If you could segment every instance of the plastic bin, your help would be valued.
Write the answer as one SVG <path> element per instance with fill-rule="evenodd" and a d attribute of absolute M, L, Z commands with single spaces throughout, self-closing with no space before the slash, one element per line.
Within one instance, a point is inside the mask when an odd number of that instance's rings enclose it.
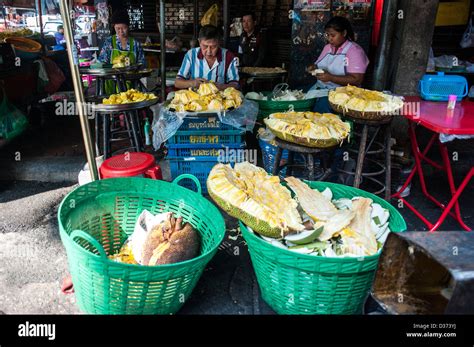
<path fill-rule="evenodd" d="M 78 305 L 81 310 L 90 314 L 171 314 L 177 312 L 191 293 L 207 264 L 215 254 L 225 235 L 225 222 L 219 210 L 204 197 L 176 184 L 183 178 L 190 178 L 198 184 L 196 179 L 188 175 L 174 180 L 175 184 L 163 181 L 132 177 L 98 180 L 77 188 L 65 197 L 59 208 L 58 219 L 61 239 L 65 247 Z M 145 266 L 119 263 L 108 259 L 108 255 L 116 253 L 134 229 L 137 218 L 144 209 L 156 214 L 171 211 L 181 216 L 199 232 L 201 239 L 200 256 L 187 261 L 171 264 L 155 266 Z"/>
<path fill-rule="evenodd" d="M 206 184 L 209 173 L 216 164 L 219 163 L 219 157 L 198 157 L 180 158 L 176 158 L 170 157 L 169 160 L 171 175 L 173 178 L 178 176 L 182 174 L 190 174 L 196 177 L 199 181 L 202 187 L 202 194 L 207 194 L 208 193 Z M 188 180 L 183 180 L 180 184 L 184 187 L 193 190 L 195 189 L 195 185 L 192 181 Z M 242 160 L 236 160 L 238 162 Z"/>
<path fill-rule="evenodd" d="M 221 155 L 224 155 L 227 150 L 241 150 L 245 149 L 245 143 L 237 143 L 235 144 L 221 144 L 217 145 L 211 144 L 171 144 L 167 145 L 169 157 L 179 157 L 183 158 L 188 157 L 197 157 L 201 156 L 212 157 L 217 157 Z"/>
<path fill-rule="evenodd" d="M 261 120 L 269 116 L 270 114 L 280 112 L 285 112 L 292 108 L 293 110 L 298 112 L 305 111 L 311 111 L 317 99 L 318 98 L 312 98 L 308 99 L 291 101 L 282 101 L 262 100 L 248 99 L 258 103 L 259 109 L 258 120 Z M 263 92 L 261 93 L 267 96 L 271 94 L 271 92 Z"/>
<path fill-rule="evenodd" d="M 245 137 L 245 131 L 239 130 L 194 130 L 190 131 L 179 131 L 172 137 L 168 140 L 168 144 L 227 144 L 244 143 Z"/>
<path fill-rule="evenodd" d="M 460 101 L 468 94 L 468 84 L 465 77 L 456 75 L 445 75 L 444 72 L 438 72 L 437 75 L 424 75 L 419 84 L 419 90 L 421 98 L 432 101 L 448 101 L 449 95 L 457 95 L 457 100 Z"/>
<path fill-rule="evenodd" d="M 361 314 L 363 306 L 372 286 L 381 251 L 374 255 L 354 258 L 324 257 L 301 254 L 274 246 L 251 232 L 240 221 L 240 228 L 243 236 L 248 245 L 251 258 L 263 299 L 279 314 Z M 333 183 L 319 182 L 307 182 L 312 188 L 321 191 L 328 187 L 332 190 L 335 198 L 351 198 L 357 196 L 368 197 L 390 211 L 389 226 L 393 232 L 399 232 L 407 230 L 404 219 L 394 207 L 384 200 L 370 193 L 355 188 Z"/>
<path fill-rule="evenodd" d="M 208 115 L 190 116 L 186 116 L 183 120 L 183 122 L 178 131 L 197 130 L 236 130 L 235 128 L 229 125 L 222 123 L 217 115 L 213 114 Z"/>

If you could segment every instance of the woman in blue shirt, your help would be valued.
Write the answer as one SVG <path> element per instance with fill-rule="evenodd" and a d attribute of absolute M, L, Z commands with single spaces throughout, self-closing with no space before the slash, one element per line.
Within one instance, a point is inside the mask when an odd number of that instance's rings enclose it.
<path fill-rule="evenodd" d="M 116 34 L 106 39 L 104 43 L 98 58 L 101 62 L 113 64 L 114 59 L 122 55 L 127 56 L 131 65 L 136 64 L 140 64 L 145 65 L 145 58 L 143 50 L 140 43 L 136 40 L 129 36 L 129 20 L 128 13 L 124 10 L 122 11 L 116 11 L 112 16 L 112 24 L 116 33 Z"/>

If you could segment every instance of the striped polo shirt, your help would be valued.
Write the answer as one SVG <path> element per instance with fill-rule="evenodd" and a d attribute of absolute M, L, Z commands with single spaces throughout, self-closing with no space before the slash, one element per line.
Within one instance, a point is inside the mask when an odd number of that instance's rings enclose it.
<path fill-rule="evenodd" d="M 239 82 L 239 76 L 237 66 L 237 59 L 230 51 L 224 48 L 220 48 L 217 53 L 217 58 L 213 66 L 210 68 L 202 53 L 200 47 L 191 49 L 187 52 L 184 58 L 180 69 L 176 78 L 186 79 L 186 80 L 190 79 L 203 78 L 221 84 L 226 84 L 232 82 Z"/>

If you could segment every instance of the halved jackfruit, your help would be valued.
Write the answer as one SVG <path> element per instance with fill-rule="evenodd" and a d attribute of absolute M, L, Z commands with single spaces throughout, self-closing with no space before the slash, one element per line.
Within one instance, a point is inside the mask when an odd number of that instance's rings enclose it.
<path fill-rule="evenodd" d="M 349 85 L 347 86 L 337 88 L 329 92 L 329 99 L 330 103 L 348 110 L 352 110 L 360 112 L 393 112 L 403 107 L 403 100 L 399 97 L 386 94 L 382 92 L 364 89 Z"/>
<path fill-rule="evenodd" d="M 215 202 L 230 215 L 241 220 L 255 231 L 264 236 L 275 238 L 279 238 L 305 229 L 301 217 L 297 209 L 298 204 L 291 196 L 289 190 L 281 185 L 278 177 L 268 175 L 263 169 L 246 162 L 236 163 L 234 169 L 229 165 L 220 164 L 215 165 L 208 176 L 207 185 L 209 193 Z"/>
<path fill-rule="evenodd" d="M 330 147 L 340 143 L 349 136 L 350 130 L 350 124 L 342 121 L 338 116 L 331 114 L 322 114 L 310 112 L 289 112 L 287 113 L 275 113 L 270 115 L 264 122 L 268 127 L 277 137 L 286 141 L 297 143 L 310 147 L 319 147 L 321 148 Z"/>

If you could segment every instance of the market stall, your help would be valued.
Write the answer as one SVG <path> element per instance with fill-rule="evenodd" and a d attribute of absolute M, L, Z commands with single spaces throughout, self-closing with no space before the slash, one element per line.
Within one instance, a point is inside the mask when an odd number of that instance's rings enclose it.
<path fill-rule="evenodd" d="M 188 298 L 207 264 L 216 253 L 225 233 L 224 219 L 216 206 L 238 221 L 241 234 L 247 245 L 263 299 L 279 314 L 360 314 L 371 291 L 379 261 L 387 247 L 386 242 L 392 234 L 406 231 L 407 225 L 400 211 L 391 204 L 391 198 L 399 198 L 434 231 L 448 214 L 453 214 L 465 229 L 470 229 L 462 222 L 457 200 L 473 175 L 472 167 L 459 188 L 454 185 L 445 146 L 440 143 L 445 167 L 428 162 L 447 171 L 452 196 L 447 208 L 432 198 L 424 187 L 421 160 L 428 158 L 418 149 L 414 121 L 437 133 L 472 135 L 469 119 L 461 117 L 471 112 L 471 104 L 465 101 L 448 112 L 444 121 L 432 118 L 445 114 L 447 102 L 432 103 L 351 85 L 351 74 L 328 73 L 338 62 L 330 57 L 316 69 L 307 71 L 320 80 L 333 77 L 335 82 L 304 92 L 279 83 L 286 81 L 287 71 L 280 68 L 241 68 L 242 77 L 265 80 L 271 85 L 267 91 L 242 94 L 236 82 L 216 73 L 216 81 L 203 80 L 198 73 L 181 76 L 182 88 L 166 96 L 165 1 L 160 1 L 160 48 L 145 48 L 161 56 L 161 101 L 156 95 L 131 88 L 132 76 L 142 77 L 139 64 L 127 64 L 118 60 L 111 66 L 91 66 L 80 69 L 74 56 L 68 4 L 63 0 L 60 8 L 65 20 L 65 33 L 77 104 L 86 103 L 80 74 L 96 76 L 95 106 L 95 144 L 91 136 L 87 113 L 78 108 L 92 181 L 78 188 L 65 198 L 58 212 L 62 240 L 66 248 L 80 309 L 88 313 L 125 314 L 167 314 L 177 312 Z M 400 113 L 413 122 L 409 131 L 417 165 L 408 180 L 395 195 L 391 195 L 391 122 Z M 409 182 L 418 171 L 425 195 L 445 210 L 437 223 L 431 224 L 401 196 Z M 154 157 L 143 155 L 143 139 L 151 134 L 155 152 L 166 145 L 172 183 L 164 181 Z M 255 131 L 256 120 L 266 129 L 259 130 L 264 168 L 259 166 L 261 158 L 253 158 L 245 140 L 245 133 Z M 122 131 L 129 143 L 116 152 L 113 147 L 114 135 Z M 421 104 L 421 114 L 406 113 L 404 107 L 411 102 Z M 107 160 L 100 180 L 95 161 L 100 154 Z M 380 186 L 374 189 L 364 184 L 376 181 Z M 149 110 L 154 112 L 153 123 L 146 117 Z M 114 82 L 111 92 L 107 92 L 107 82 Z M 341 45 L 353 45 L 344 36 Z M 356 72 L 356 83 L 365 74 Z M 304 167 L 303 173 L 294 170 L 294 166 Z M 333 182 L 345 176 L 344 184 Z M 363 6 L 363 14 L 368 15 L 368 6 Z M 270 150 L 272 159 L 265 160 Z M 214 204 L 204 197 L 207 193 Z M 102 295 L 90 295 L 94 290 Z"/>

